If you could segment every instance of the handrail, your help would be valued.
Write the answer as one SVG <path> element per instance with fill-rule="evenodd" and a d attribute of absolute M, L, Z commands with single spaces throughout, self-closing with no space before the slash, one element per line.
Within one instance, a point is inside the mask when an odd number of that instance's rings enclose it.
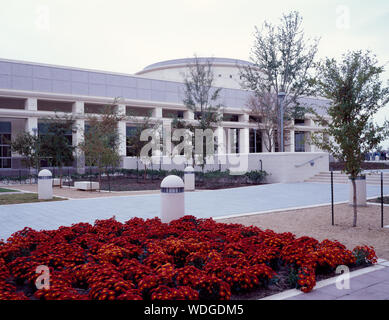
<path fill-rule="evenodd" d="M 324 155 L 320 155 L 322 156 L 318 156 L 301 164 L 299 165 L 295 165 L 296 168 L 298 168 L 306 164 L 310 164 L 313 165 L 315 160 L 319 159 L 324 157 Z"/>

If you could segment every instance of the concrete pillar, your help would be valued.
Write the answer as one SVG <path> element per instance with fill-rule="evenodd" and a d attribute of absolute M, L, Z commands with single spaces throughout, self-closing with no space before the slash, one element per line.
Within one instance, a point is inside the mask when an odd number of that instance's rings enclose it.
<path fill-rule="evenodd" d="M 185 208 L 185 201 L 184 184 L 183 180 L 179 177 L 174 175 L 169 175 L 162 180 L 161 185 L 161 221 L 164 223 L 169 223 L 170 221 L 178 219 L 184 216 Z"/>
<path fill-rule="evenodd" d="M 289 133 L 290 137 L 289 138 L 289 152 L 295 152 L 295 136 L 294 132 L 295 132 L 294 130 L 290 130 Z"/>
<path fill-rule="evenodd" d="M 184 111 L 184 115 L 183 115 L 185 120 L 194 120 L 194 112 L 191 110 L 186 110 L 188 111 Z"/>
<path fill-rule="evenodd" d="M 239 153 L 249 153 L 249 128 L 241 128 L 239 134 Z"/>
<path fill-rule="evenodd" d="M 85 127 L 84 112 L 84 102 L 80 101 L 76 101 L 72 107 L 72 115 L 75 120 L 75 123 L 72 135 L 72 145 L 76 147 L 84 141 L 84 131 Z M 77 173 L 81 174 L 85 173 L 85 159 L 84 154 L 78 147 L 75 150 L 76 167 Z"/>
<path fill-rule="evenodd" d="M 158 118 L 162 118 L 163 116 L 163 111 L 162 107 L 155 107 L 152 111 L 152 117 Z"/>
<path fill-rule="evenodd" d="M 25 127 L 25 131 L 28 132 L 33 135 L 36 134 L 38 134 L 38 118 L 36 117 L 30 117 L 26 119 Z"/>
<path fill-rule="evenodd" d="M 215 135 L 216 133 L 218 143 L 218 147 L 217 151 L 218 155 L 227 153 L 226 152 L 226 145 L 227 139 L 226 135 L 225 130 L 223 127 L 219 126 L 216 130 Z"/>
<path fill-rule="evenodd" d="M 25 110 L 33 111 L 37 111 L 37 98 L 27 98 L 25 102 Z"/>
<path fill-rule="evenodd" d="M 126 156 L 126 122 L 127 121 L 123 120 L 118 122 L 118 126 L 119 142 L 119 155 L 123 157 Z M 126 105 L 122 104 L 118 104 L 120 105 L 117 105 L 117 111 L 119 116 L 125 116 L 126 114 Z"/>
<path fill-rule="evenodd" d="M 37 133 L 38 127 L 38 118 L 36 117 L 30 117 L 26 119 L 25 130 L 31 134 Z M 27 98 L 25 102 L 25 110 L 32 111 L 37 111 L 37 99 L 35 98 Z"/>

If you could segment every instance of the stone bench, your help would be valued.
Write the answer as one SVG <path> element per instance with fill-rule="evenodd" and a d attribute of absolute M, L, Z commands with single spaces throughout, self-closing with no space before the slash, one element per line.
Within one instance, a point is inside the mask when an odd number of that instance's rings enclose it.
<path fill-rule="evenodd" d="M 80 181 L 79 181 L 75 182 L 74 183 L 74 187 L 79 190 L 87 190 L 92 191 L 90 190 L 95 190 L 99 189 L 99 182 Z"/>
<path fill-rule="evenodd" d="M 52 185 L 55 186 L 60 186 L 60 179 L 58 178 L 53 178 L 52 181 Z"/>

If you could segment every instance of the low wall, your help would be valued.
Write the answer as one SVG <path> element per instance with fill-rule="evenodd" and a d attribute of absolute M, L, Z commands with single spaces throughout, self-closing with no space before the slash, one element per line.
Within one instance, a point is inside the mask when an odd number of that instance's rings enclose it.
<path fill-rule="evenodd" d="M 320 152 L 302 152 L 302 153 L 288 152 L 284 153 L 260 153 L 219 155 L 208 159 L 203 171 L 224 170 L 229 169 L 232 174 L 241 174 L 248 171 L 256 170 L 260 170 L 262 164 L 262 169 L 268 173 L 267 183 L 292 182 L 301 182 L 321 172 L 329 170 L 329 158 L 328 153 Z M 178 156 L 173 159 L 168 157 L 152 157 L 152 161 L 147 163 L 147 169 L 155 169 L 170 170 L 175 169 L 180 170 L 184 170 L 187 162 L 183 156 Z M 126 169 L 135 169 L 138 167 L 141 171 L 144 167 L 144 163 L 140 160 L 134 157 L 124 157 L 122 160 L 122 167 Z M 195 166 L 195 171 L 202 171 L 201 166 Z"/>

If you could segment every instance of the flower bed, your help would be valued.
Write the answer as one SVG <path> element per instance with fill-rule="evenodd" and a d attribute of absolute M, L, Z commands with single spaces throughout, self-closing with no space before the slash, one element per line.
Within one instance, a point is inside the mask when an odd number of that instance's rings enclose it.
<path fill-rule="evenodd" d="M 326 240 L 321 242 L 309 237 L 296 238 L 292 233 L 276 233 L 270 230 L 263 231 L 256 227 L 246 227 L 241 225 L 217 223 L 211 219 L 197 219 L 191 216 L 187 216 L 165 225 L 157 218 L 146 220 L 134 218 L 122 224 L 114 219 L 97 220 L 93 226 L 87 223 L 81 223 L 51 231 L 36 231 L 26 228 L 12 235 L 7 242 L 0 242 L 0 299 L 109 299 L 128 300 L 143 299 L 151 300 L 182 299 L 230 299 L 232 294 L 239 294 L 261 290 L 278 279 L 279 270 L 288 270 L 290 277 L 296 277 L 290 284 L 306 292 L 311 291 L 315 284 L 316 275 L 330 273 L 340 264 L 351 266 L 376 263 L 375 251 L 369 247 L 358 247 L 351 251 L 338 242 Z M 36 289 L 35 282 L 38 276 L 36 269 L 40 264 L 50 268 L 50 289 Z"/>

